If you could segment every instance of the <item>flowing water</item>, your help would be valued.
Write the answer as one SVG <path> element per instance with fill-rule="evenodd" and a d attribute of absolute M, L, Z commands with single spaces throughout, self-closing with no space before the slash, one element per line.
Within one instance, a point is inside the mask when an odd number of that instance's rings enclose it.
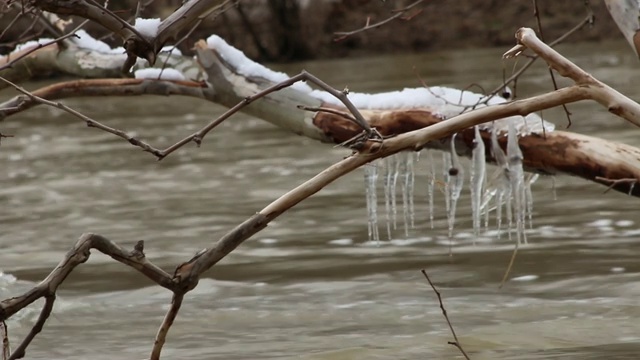
<path fill-rule="evenodd" d="M 522 246 L 508 283 L 498 289 L 515 242 L 488 232 L 474 240 L 468 183 L 458 204 L 454 237 L 450 242 L 442 188 L 435 189 L 434 230 L 430 227 L 428 210 L 429 156 L 423 153 L 415 164 L 415 226 L 406 237 L 401 219 L 391 241 L 387 241 L 381 176 L 377 177 L 381 243 L 368 242 L 366 201 L 361 169 L 343 178 L 287 212 L 213 268 L 194 291 L 188 294 L 162 354 L 169 359 L 441 359 L 462 358 L 457 349 L 446 342 L 453 340 L 434 294 L 419 270 L 425 268 L 442 293 L 445 306 L 461 342 L 473 359 L 637 359 L 640 355 L 640 225 L 638 200 L 574 177 L 541 178 L 534 186 L 533 228 L 527 231 L 528 245 Z M 148 257 L 169 271 L 283 194 L 349 153 L 294 135 L 244 115 L 235 116 L 209 135 L 200 149 L 190 145 L 161 162 L 111 135 L 87 127 L 65 113 L 43 106 L 0 123 L 1 132 L 16 135 L 0 145 L 0 227 L 0 296 L 4 298 L 21 293 L 46 276 L 83 232 L 99 233 L 129 248 L 144 238 Z M 28 359 L 142 359 L 148 356 L 156 331 L 168 306 L 171 294 L 135 272 L 94 251 L 88 263 L 77 268 L 63 284 L 52 316 L 28 350 Z M 501 48 L 416 55 L 315 62 L 278 67 L 293 74 L 305 68 L 339 88 L 373 92 L 420 86 L 415 71 L 429 84 L 463 88 L 474 83 L 491 90 L 514 65 L 500 61 Z M 109 125 L 136 133 L 154 144 L 167 145 L 202 126 L 224 109 L 206 102 L 185 98 L 148 97 L 142 98 L 74 99 L 66 103 Z M 640 65 L 624 42 L 576 45 L 560 48 L 569 58 L 629 96 L 639 100 Z M 640 146 L 640 131 L 592 103 L 570 105 L 574 131 Z M 517 84 L 520 97 L 553 89 L 545 66 L 538 65 Z M 13 347 L 29 331 L 42 304 L 37 302 L 8 321 Z M 567 122 L 562 110 L 542 114 L 563 128 Z"/>

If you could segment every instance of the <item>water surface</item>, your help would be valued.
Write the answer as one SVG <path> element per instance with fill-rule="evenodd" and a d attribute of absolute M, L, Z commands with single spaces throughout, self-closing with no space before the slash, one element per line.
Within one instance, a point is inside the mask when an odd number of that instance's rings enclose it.
<path fill-rule="evenodd" d="M 640 353 L 639 297 L 640 293 L 640 233 L 637 200 L 618 193 L 603 194 L 603 187 L 572 177 L 542 178 L 534 186 L 534 223 L 505 288 L 497 289 L 515 245 L 504 236 L 498 240 L 493 230 L 473 242 L 468 191 L 461 200 L 454 240 L 448 240 L 443 194 L 437 191 L 434 229 L 429 225 L 427 202 L 428 155 L 424 152 L 416 164 L 415 227 L 405 236 L 401 217 L 392 239 L 378 245 L 368 242 L 362 170 L 351 173 L 289 211 L 214 267 L 186 299 L 163 353 L 169 359 L 442 359 L 461 358 L 456 349 L 446 343 L 452 338 L 434 294 L 418 270 L 425 268 L 440 289 L 460 340 L 473 359 L 636 359 Z M 115 137 L 87 127 L 62 112 L 42 106 L 0 124 L 2 132 L 16 135 L 1 142 L 0 235 L 0 295 L 4 298 L 21 293 L 46 276 L 83 232 L 97 232 L 127 247 L 144 238 L 147 256 L 168 271 L 292 188 L 344 157 L 349 152 L 294 135 L 242 114 L 234 117 L 210 134 L 201 148 L 189 146 L 160 162 Z M 53 315 L 26 353 L 30 359 L 79 359 L 146 358 L 170 298 L 170 293 L 150 283 L 145 277 L 95 252 L 88 263 L 76 269 L 61 288 Z M 481 49 L 419 55 L 326 61 L 277 67 L 293 74 L 305 68 L 339 88 L 348 85 L 352 91 L 382 91 L 419 86 L 415 71 L 429 84 L 463 88 L 473 83 L 492 90 L 512 64 L 499 60 L 504 49 Z M 111 126 L 134 132 L 153 144 L 165 146 L 199 128 L 225 110 L 210 103 L 184 98 L 150 97 L 70 100 L 66 103 Z M 624 42 L 565 46 L 561 51 L 588 71 L 633 98 L 638 99 L 639 64 Z M 572 130 L 638 146 L 640 131 L 591 102 L 571 105 Z M 545 65 L 533 68 L 517 85 L 520 97 L 552 89 Z M 31 306 L 9 321 L 14 347 L 36 319 L 39 309 Z M 542 114 L 562 128 L 567 122 L 561 110 Z"/>

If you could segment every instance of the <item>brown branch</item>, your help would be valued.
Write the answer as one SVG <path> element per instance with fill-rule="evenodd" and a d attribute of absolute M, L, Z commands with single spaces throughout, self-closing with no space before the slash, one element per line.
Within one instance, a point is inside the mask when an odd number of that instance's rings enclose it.
<path fill-rule="evenodd" d="M 79 265 L 87 261 L 90 255 L 90 250 L 95 249 L 111 257 L 115 260 L 137 270 L 155 283 L 176 293 L 181 293 L 183 289 L 196 285 L 185 284 L 191 279 L 184 279 L 180 282 L 174 281 L 173 277 L 157 266 L 147 260 L 143 252 L 143 242 L 139 241 L 132 252 L 127 252 L 119 246 L 108 239 L 96 234 L 83 234 L 64 258 L 44 280 L 23 295 L 7 299 L 0 302 L 0 322 L 4 321 L 42 297 L 46 300 L 45 305 L 36 323 L 19 348 L 11 355 L 11 359 L 16 359 L 24 356 L 24 351 L 34 337 L 42 328 L 51 311 L 57 289 L 72 271 Z"/>
<path fill-rule="evenodd" d="M 0 104 L 0 121 L 7 117 L 22 112 L 43 103 L 35 98 L 45 99 L 50 101 L 74 97 L 132 96 L 155 95 L 167 96 L 174 95 L 187 96 L 211 100 L 214 96 L 213 89 L 200 82 L 139 79 L 87 79 L 62 82 L 47 86 L 30 92 L 34 97 L 18 95 Z"/>
<path fill-rule="evenodd" d="M 540 40 L 544 42 L 544 38 L 543 33 L 541 21 L 539 12 L 537 0 L 533 0 L 534 16 L 536 20 L 538 31 L 540 35 Z M 567 129 L 571 126 L 572 122 L 571 121 L 571 114 L 565 104 L 563 104 L 562 107 L 566 115 L 568 122 Z M 551 68 L 548 69 L 553 85 L 555 91 L 558 89 L 557 80 L 556 82 L 555 76 Z"/>
<path fill-rule="evenodd" d="M 157 333 L 153 348 L 150 356 L 150 360 L 159 360 L 162 348 L 166 341 L 166 337 L 168 333 L 169 329 L 172 325 L 178 313 L 182 303 L 184 297 L 184 293 L 174 293 L 171 303 L 171 305 Z"/>
<path fill-rule="evenodd" d="M 334 41 L 340 41 L 345 39 L 353 35 L 375 28 L 382 26 L 396 19 L 400 18 L 411 9 L 424 2 L 424 0 L 419 0 L 403 8 L 392 11 L 395 14 L 383 20 L 373 24 L 369 24 L 369 18 L 364 26 L 358 29 L 352 31 L 342 32 L 335 32 L 334 35 L 335 36 Z M 412 18 L 416 15 L 410 15 L 407 20 Z"/>
<path fill-rule="evenodd" d="M 50 294 L 44 295 L 45 303 L 36 322 L 32 328 L 15 351 L 11 355 L 8 360 L 20 359 L 24 357 L 26 353 L 26 349 L 37 334 L 41 332 L 47 319 L 48 319 L 52 311 L 54 303 L 56 299 L 55 292 Z"/>
<path fill-rule="evenodd" d="M 88 127 L 91 127 L 99 129 L 117 136 L 126 140 L 131 144 L 140 148 L 145 151 L 160 157 L 161 153 L 158 149 L 139 139 L 137 137 L 131 136 L 121 130 L 110 127 L 99 122 L 59 102 L 53 102 L 37 96 L 16 84 L 15 84 L 0 76 L 0 81 L 1 81 L 11 86 L 28 97 L 33 101 L 60 109 L 84 121 Z"/>
<path fill-rule="evenodd" d="M 8 328 L 5 321 L 1 321 L 0 324 L 0 337 L 2 340 L 2 360 L 9 360 L 10 354 L 10 345 L 8 332 Z"/>
<path fill-rule="evenodd" d="M 508 78 L 504 80 L 502 84 L 490 92 L 486 101 L 488 101 L 497 94 L 503 90 L 511 83 L 517 80 L 539 57 L 538 53 L 534 55 L 528 59 L 526 63 Z M 584 26 L 588 25 L 593 24 L 595 18 L 593 13 L 590 8 L 586 8 L 589 10 L 587 16 L 579 23 L 571 29 L 550 43 L 549 44 L 550 47 L 553 47 L 565 41 L 567 38 L 583 28 Z"/>
<path fill-rule="evenodd" d="M 465 358 L 465 359 L 470 360 L 469 356 L 467 354 L 460 343 L 453 326 L 449 318 L 446 310 L 443 303 L 442 299 L 441 294 L 437 289 L 427 274 L 426 270 L 422 269 L 421 271 L 424 276 L 435 293 L 436 293 L 442 313 L 446 320 L 450 330 L 454 338 L 453 342 L 449 341 L 448 344 L 452 345 L 458 348 L 459 350 Z"/>

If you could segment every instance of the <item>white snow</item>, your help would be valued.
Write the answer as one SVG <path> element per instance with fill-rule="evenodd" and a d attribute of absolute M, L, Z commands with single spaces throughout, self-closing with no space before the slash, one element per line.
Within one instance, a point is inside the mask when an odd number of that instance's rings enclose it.
<path fill-rule="evenodd" d="M 486 99 L 486 95 L 445 87 L 434 86 L 427 88 L 406 88 L 402 90 L 376 94 L 352 93 L 348 95 L 349 100 L 359 109 L 377 109 L 428 108 L 434 110 L 444 118 L 449 118 L 469 110 L 486 106 L 480 103 Z M 553 131 L 555 124 L 544 121 L 536 114 L 531 114 L 525 117 L 514 116 L 498 120 L 493 122 L 480 125 L 480 129 L 490 129 L 495 127 L 500 131 L 506 131 L 509 122 L 513 122 L 520 135 L 533 132 L 542 132 L 544 126 L 544 131 Z M 340 101 L 325 91 L 315 90 L 310 94 L 326 103 L 341 105 Z M 495 96 L 487 101 L 488 106 L 499 104 L 509 101 L 501 97 Z"/>
<path fill-rule="evenodd" d="M 71 37 L 72 42 L 77 46 L 84 49 L 91 50 L 103 53 L 111 52 L 111 47 L 107 44 L 101 41 L 94 38 L 90 35 L 84 30 L 78 30 L 75 35 L 78 37 Z"/>
<path fill-rule="evenodd" d="M 29 41 L 26 42 L 21 44 L 18 44 L 14 50 L 14 51 L 9 54 L 10 55 L 29 48 L 34 46 L 43 45 L 54 40 L 55 39 L 47 38 L 41 38 L 41 39 Z"/>
<path fill-rule="evenodd" d="M 134 28 L 142 35 L 146 37 L 153 38 L 157 35 L 158 31 L 161 21 L 159 18 L 152 18 L 148 19 L 140 18 L 136 18 Z"/>
<path fill-rule="evenodd" d="M 165 46 L 160 50 L 161 54 L 163 52 L 170 52 L 171 55 L 177 55 L 175 56 L 182 55 L 183 55 L 181 51 L 177 48 L 173 48 L 175 47 L 172 45 L 167 45 L 169 46 Z"/>
<path fill-rule="evenodd" d="M 406 88 L 402 90 L 375 94 L 358 93 L 354 92 L 348 94 L 349 99 L 358 109 L 379 109 L 426 108 L 431 110 L 445 118 L 449 118 L 469 110 L 486 106 L 480 103 L 485 101 L 489 105 L 500 104 L 509 101 L 497 95 L 489 99 L 484 95 L 462 90 L 445 87 L 434 86 L 427 88 Z M 206 40 L 209 47 L 216 50 L 224 60 L 232 66 L 238 74 L 248 77 L 258 77 L 276 83 L 284 81 L 290 78 L 287 74 L 271 70 L 260 64 L 253 61 L 245 56 L 243 52 L 227 44 L 223 39 L 216 35 L 212 35 Z M 515 116 L 480 125 L 481 129 L 497 128 L 501 132 L 507 132 L 509 122 L 513 122 L 519 134 L 524 134 L 534 132 L 551 131 L 555 128 L 555 124 L 544 121 L 536 114 L 531 114 L 525 117 Z M 326 103 L 337 105 L 343 105 L 339 100 L 324 90 L 313 90 L 305 83 L 299 82 L 292 85 L 294 89 L 306 93 Z"/>
<path fill-rule="evenodd" d="M 211 48 L 215 49 L 225 61 L 232 65 L 239 74 L 248 77 L 259 77 L 275 83 L 278 83 L 286 80 L 291 77 L 284 73 L 271 70 L 261 64 L 255 62 L 246 57 L 243 52 L 227 44 L 223 39 L 216 35 L 212 35 L 207 40 L 207 45 Z M 293 88 L 302 92 L 309 93 L 313 90 L 306 83 L 298 82 L 290 86 Z"/>
<path fill-rule="evenodd" d="M 147 69 L 136 70 L 134 74 L 136 79 L 150 79 L 173 80 L 186 80 L 185 76 L 178 70 L 170 68 L 166 68 L 163 70 L 159 68 L 145 68 Z"/>

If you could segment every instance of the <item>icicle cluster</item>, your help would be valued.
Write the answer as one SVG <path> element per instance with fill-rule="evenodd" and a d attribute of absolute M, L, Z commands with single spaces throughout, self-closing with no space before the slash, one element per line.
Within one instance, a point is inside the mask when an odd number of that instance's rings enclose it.
<path fill-rule="evenodd" d="M 478 127 L 474 128 L 474 137 L 469 172 L 469 188 L 471 195 L 473 233 L 476 238 L 482 234 L 483 228 L 488 229 L 490 212 L 494 211 L 499 238 L 505 230 L 510 240 L 514 232 L 518 244 L 526 241 L 527 220 L 532 229 L 532 214 L 533 202 L 531 186 L 539 176 L 535 174 L 525 175 L 523 168 L 523 155 L 518 144 L 518 134 L 515 126 L 510 125 L 507 134 L 506 153 L 498 143 L 498 132 L 494 129 L 491 134 L 491 145 L 490 149 L 498 167 L 489 181 L 486 166 L 486 149 Z M 365 166 L 365 178 L 367 202 L 369 240 L 376 242 L 380 241 L 377 207 L 377 182 L 380 171 L 384 190 L 384 205 L 387 239 L 391 241 L 398 228 L 398 215 L 401 210 L 403 234 L 408 237 L 412 228 L 416 226 L 416 218 L 414 202 L 415 184 L 415 170 L 418 154 L 411 152 L 402 152 L 395 155 Z M 428 219 L 430 227 L 434 228 L 434 204 L 436 189 L 440 189 L 444 195 L 449 238 L 453 238 L 459 199 L 463 190 L 465 175 L 465 167 L 456 151 L 456 136 L 451 137 L 450 150 L 442 153 L 442 172 L 438 175 L 431 151 L 426 158 L 427 181 Z"/>

